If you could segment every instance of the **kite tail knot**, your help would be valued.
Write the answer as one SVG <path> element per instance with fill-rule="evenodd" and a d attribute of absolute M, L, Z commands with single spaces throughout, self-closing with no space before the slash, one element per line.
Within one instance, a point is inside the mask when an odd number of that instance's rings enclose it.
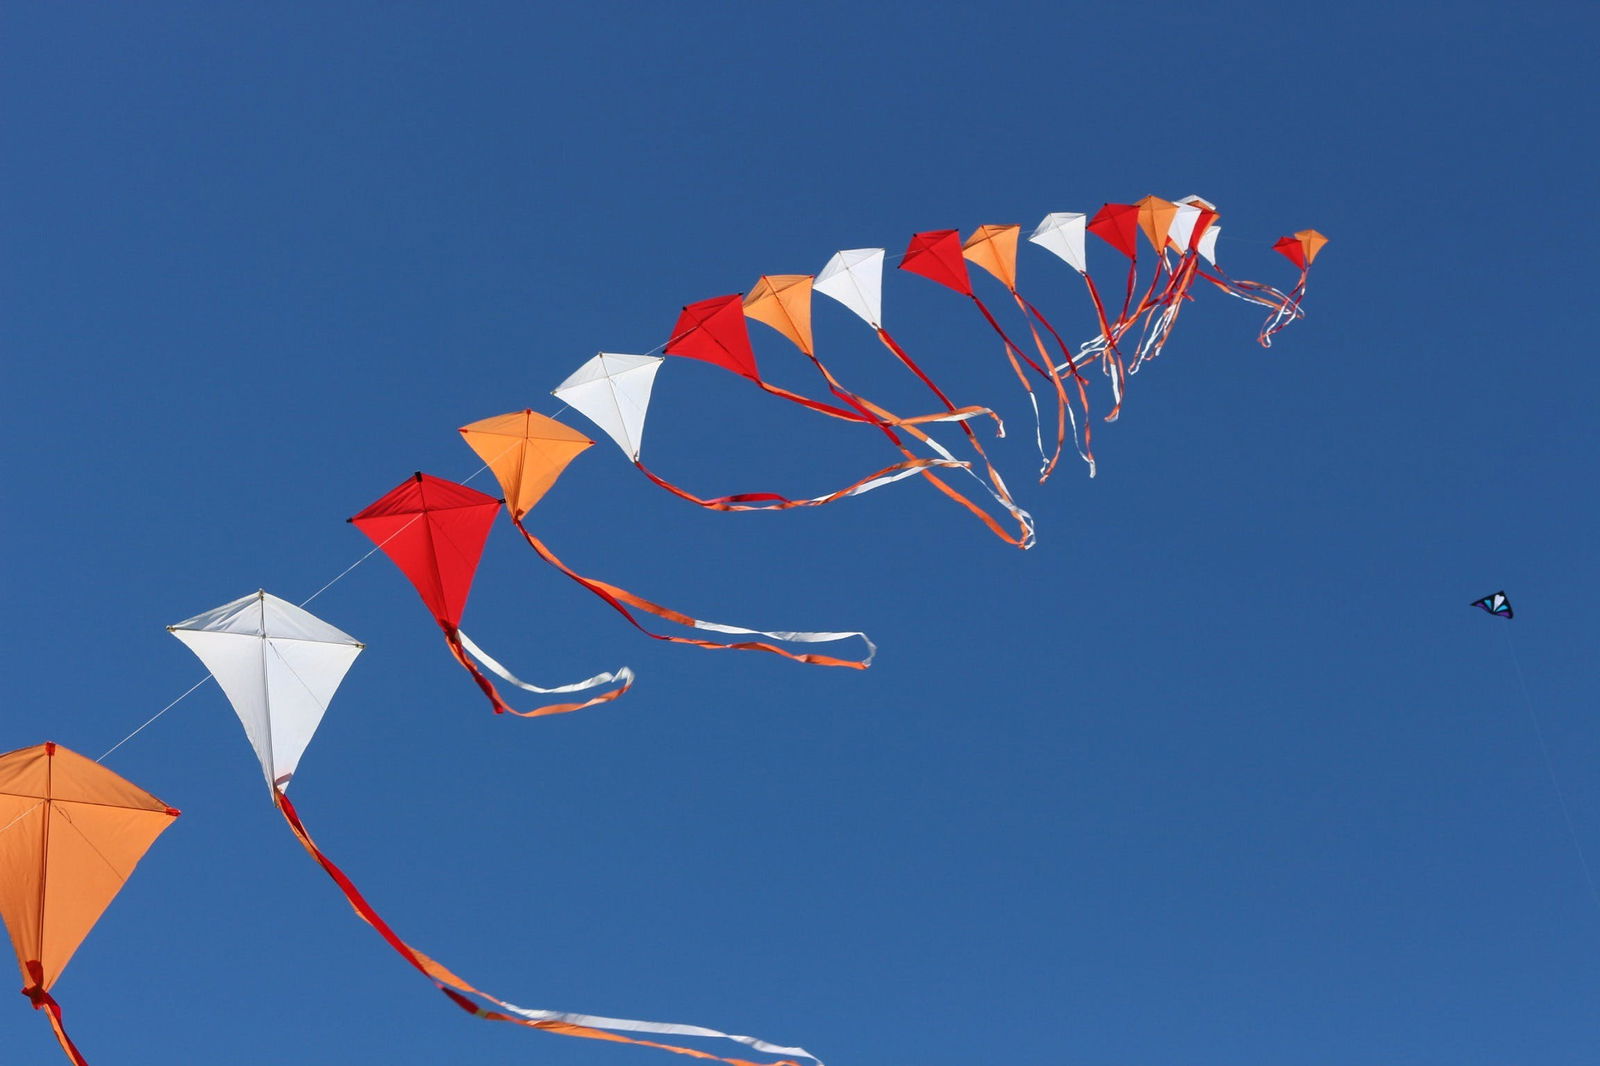
<path fill-rule="evenodd" d="M 33 984 L 21 990 L 22 994 L 28 997 L 34 1009 L 39 1010 L 45 1008 L 53 1003 L 53 997 L 37 984 Z"/>

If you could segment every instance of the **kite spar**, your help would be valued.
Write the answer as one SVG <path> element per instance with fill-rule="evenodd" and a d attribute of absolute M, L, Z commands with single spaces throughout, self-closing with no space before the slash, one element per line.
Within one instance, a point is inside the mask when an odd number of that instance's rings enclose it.
<path fill-rule="evenodd" d="M 700 1050 L 622 1035 L 615 1031 L 731 1039 L 762 1053 L 817 1059 L 802 1049 L 779 1047 L 760 1040 L 701 1027 L 596 1017 L 516 1007 L 481 991 L 399 937 L 342 870 L 316 845 L 286 794 L 302 756 L 342 680 L 365 645 L 308 612 L 261 590 L 167 628 L 197 655 L 218 682 L 240 720 L 256 754 L 274 802 L 298 841 L 336 884 L 352 908 L 396 952 L 460 1008 L 477 1017 L 565 1035 L 650 1047 L 736 1066 L 759 1066 L 742 1059 L 723 1058 Z M 0 804 L 8 800 L 6 770 L 11 756 L 0 757 Z M 761 1066 L 799 1066 L 792 1057 Z M 10 846 L 0 837 L 0 848 Z"/>
<path fill-rule="evenodd" d="M 484 460 L 501 484 L 506 510 L 514 525 L 537 554 L 561 572 L 609 604 L 641 632 L 653 639 L 710 649 L 763 651 L 808 664 L 862 669 L 870 665 L 876 649 L 867 635 L 859 632 L 768 632 L 701 620 L 649 601 L 617 586 L 578 574 L 562 562 L 548 547 L 528 530 L 523 520 L 534 505 L 547 493 L 566 466 L 594 442 L 554 419 L 526 410 L 480 420 L 459 429 L 465 441 Z M 767 638 L 763 641 L 717 642 L 657 633 L 643 626 L 631 608 L 698 631 Z M 867 657 L 855 661 L 813 653 L 798 653 L 769 642 L 810 644 L 827 643 L 858 638 L 867 645 Z"/>
<path fill-rule="evenodd" d="M 72 956 L 157 837 L 171 825 L 179 812 L 102 766 L 57 744 L 49 742 L 0 755 L 0 915 L 8 929 L 26 985 L 22 991 L 36 1010 L 44 1010 L 61 1047 L 75 1066 L 86 1066 L 84 1058 L 65 1031 L 60 1006 L 50 991 Z"/>

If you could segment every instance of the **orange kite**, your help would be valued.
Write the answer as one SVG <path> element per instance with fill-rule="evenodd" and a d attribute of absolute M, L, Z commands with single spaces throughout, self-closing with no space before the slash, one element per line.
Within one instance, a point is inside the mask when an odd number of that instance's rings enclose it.
<path fill-rule="evenodd" d="M 63 1049 L 75 1066 L 85 1066 L 84 1059 L 63 1029 L 60 1007 L 49 991 L 76 950 L 154 840 L 169 826 L 180 812 L 93 761 L 51 742 L 0 755 L 0 915 L 9 931 L 26 984 L 23 991 L 36 1009 L 44 1009 Z"/>

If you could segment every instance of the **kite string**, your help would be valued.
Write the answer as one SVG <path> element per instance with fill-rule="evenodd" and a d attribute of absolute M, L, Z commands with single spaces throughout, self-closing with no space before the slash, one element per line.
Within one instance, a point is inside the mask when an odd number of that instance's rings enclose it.
<path fill-rule="evenodd" d="M 124 744 L 157 720 L 207 681 L 211 679 L 212 675 L 208 673 L 184 692 L 161 709 L 96 759 L 95 763 L 101 763 Z"/>
<path fill-rule="evenodd" d="M 110 748 L 94 761 L 100 764 L 122 746 L 190 695 L 213 676 L 208 673 Z M 353 571 L 419 518 L 419 514 L 403 525 L 383 541 L 376 545 L 297 605 L 303 607 L 314 600 Z M 464 479 L 464 483 L 473 481 L 490 467 L 486 462 Z M 561 405 L 552 419 L 568 409 L 566 405 Z"/>
<path fill-rule="evenodd" d="M 1526 712 L 1533 725 L 1535 734 L 1550 784 L 1562 813 L 1566 828 L 1592 899 L 1600 909 L 1600 889 L 1597 885 L 1590 866 L 1563 790 L 1556 775 L 1542 725 L 1531 697 L 1522 666 L 1509 632 L 1504 632 L 1505 640 L 1520 686 Z"/>

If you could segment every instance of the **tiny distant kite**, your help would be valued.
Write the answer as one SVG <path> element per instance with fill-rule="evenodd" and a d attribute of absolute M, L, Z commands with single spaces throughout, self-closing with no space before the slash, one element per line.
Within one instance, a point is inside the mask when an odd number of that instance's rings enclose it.
<path fill-rule="evenodd" d="M 703 1027 L 599 1017 L 517 1007 L 486 994 L 399 937 L 340 868 L 314 842 L 286 793 L 301 759 L 345 675 L 366 645 L 303 609 L 261 590 L 167 628 L 198 656 L 217 681 L 246 731 L 274 802 L 300 844 L 334 881 L 351 907 L 396 952 L 460 1008 L 480 1018 L 571 1036 L 651 1047 L 737 1066 L 756 1066 L 748 1061 L 621 1034 L 632 1033 L 729 1039 L 766 1054 L 789 1056 L 768 1066 L 797 1066 L 796 1055 L 817 1062 L 808 1052 Z M 0 758 L 0 815 L 7 811 L 13 789 L 7 774 L 8 762 L 24 752 Z M 68 855 L 70 877 L 95 877 L 97 872 L 76 851 Z M 0 867 L 18 867 L 4 840 L 0 836 Z M 83 884 L 69 882 L 61 891 L 85 895 Z M 90 814 L 105 821 L 121 810 Z M 82 759 L 95 772 L 119 779 Z M 82 920 L 81 905 L 68 916 Z M 11 898 L 0 890 L 0 907 Z M 55 863 L 57 853 L 52 839 L 50 858 Z M 6 920 L 16 929 L 10 908 Z M 78 829 L 90 823 L 80 816 Z"/>
<path fill-rule="evenodd" d="M 46 743 L 0 755 L 0 915 L 7 926 L 27 985 L 23 990 L 36 1010 L 45 1010 L 62 1049 L 76 1066 L 86 1062 L 63 1028 L 60 1007 L 49 991 L 76 950 L 156 838 L 171 825 L 179 812 L 102 766 L 55 743 Z"/>
<path fill-rule="evenodd" d="M 1513 611 L 1508 599 L 1503 591 L 1498 591 L 1473 602 L 1469 606 L 1480 608 L 1489 614 L 1509 619 L 1514 617 Z"/>

